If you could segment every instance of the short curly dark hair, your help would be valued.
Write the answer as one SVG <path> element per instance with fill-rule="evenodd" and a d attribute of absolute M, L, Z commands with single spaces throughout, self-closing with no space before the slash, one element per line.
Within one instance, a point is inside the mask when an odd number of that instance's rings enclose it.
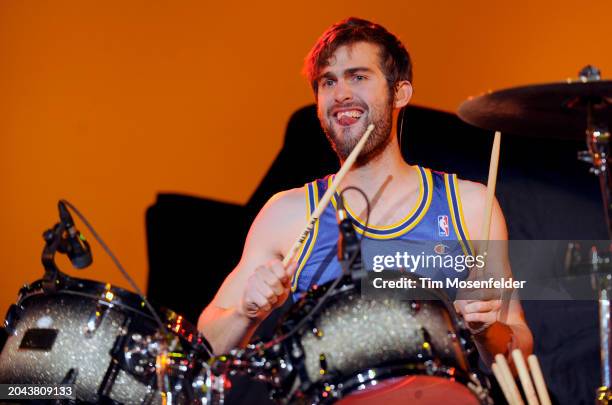
<path fill-rule="evenodd" d="M 306 57 L 303 71 L 312 87 L 316 97 L 318 89 L 317 80 L 320 72 L 328 63 L 329 59 L 339 47 L 360 42 L 366 42 L 379 45 L 381 68 L 386 78 L 390 90 L 392 90 L 398 81 L 405 80 L 412 82 L 412 65 L 410 55 L 399 39 L 380 25 L 366 20 L 351 17 L 333 25 L 324 32 Z"/>

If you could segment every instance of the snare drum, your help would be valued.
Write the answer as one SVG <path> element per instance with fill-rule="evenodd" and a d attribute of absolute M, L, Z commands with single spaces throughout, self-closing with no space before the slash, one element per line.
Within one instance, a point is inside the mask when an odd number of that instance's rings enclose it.
<path fill-rule="evenodd" d="M 470 337 L 448 302 L 438 291 L 428 290 L 421 291 L 419 300 L 406 300 L 397 298 L 373 299 L 364 297 L 353 284 L 347 283 L 331 292 L 321 309 L 294 334 L 274 348 L 285 375 L 290 375 L 281 379 L 275 393 L 277 397 L 286 397 L 290 403 L 329 403 L 338 401 L 343 405 L 380 403 L 387 405 L 412 403 L 419 404 L 484 404 L 488 402 L 488 381 L 476 370 L 477 354 Z M 329 287 L 329 284 L 311 290 L 291 309 L 279 332 L 283 334 L 291 330 L 309 313 Z"/>
<path fill-rule="evenodd" d="M 54 291 L 44 291 L 42 279 L 21 289 L 18 302 L 9 309 L 5 323 L 9 336 L 0 355 L 0 383 L 43 384 L 75 384 L 76 400 L 93 403 L 105 402 L 130 404 L 159 403 L 160 397 L 157 387 L 156 359 L 159 340 L 155 338 L 158 326 L 137 294 L 99 282 L 62 276 Z M 177 401 L 184 403 L 192 399 L 191 382 L 194 376 L 202 373 L 201 366 L 207 358 L 207 343 L 194 326 L 172 311 L 166 311 L 160 316 L 168 329 L 174 347 L 170 347 L 168 372 L 173 374 L 166 379 L 178 393 Z"/>

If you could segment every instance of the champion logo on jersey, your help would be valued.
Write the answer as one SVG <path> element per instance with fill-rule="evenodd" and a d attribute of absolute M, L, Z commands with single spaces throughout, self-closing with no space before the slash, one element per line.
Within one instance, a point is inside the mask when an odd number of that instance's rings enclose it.
<path fill-rule="evenodd" d="M 438 218 L 438 236 L 442 236 L 447 237 L 450 235 L 449 223 L 448 216 L 446 215 L 439 215 Z"/>
<path fill-rule="evenodd" d="M 443 244 L 439 243 L 434 246 L 434 252 L 437 254 L 444 254 L 448 253 L 449 249 L 449 247 Z"/>

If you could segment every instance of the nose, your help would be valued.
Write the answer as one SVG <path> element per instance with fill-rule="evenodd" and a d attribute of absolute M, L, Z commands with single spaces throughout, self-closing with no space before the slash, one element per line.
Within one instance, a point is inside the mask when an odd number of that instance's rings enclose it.
<path fill-rule="evenodd" d="M 334 90 L 334 96 L 336 103 L 342 103 L 352 99 L 352 91 L 349 85 L 343 80 L 338 80 Z"/>

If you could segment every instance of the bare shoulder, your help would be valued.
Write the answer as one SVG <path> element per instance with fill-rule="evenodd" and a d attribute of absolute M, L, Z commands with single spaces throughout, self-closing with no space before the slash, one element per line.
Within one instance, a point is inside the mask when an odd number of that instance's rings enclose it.
<path fill-rule="evenodd" d="M 301 226 L 306 224 L 306 205 L 303 187 L 276 193 L 262 208 L 253 222 L 247 236 L 242 256 L 238 264 L 224 282 L 213 301 L 214 305 L 223 308 L 237 307 L 249 277 L 258 266 L 263 265 L 275 259 L 281 259 L 298 235 Z"/>
<path fill-rule="evenodd" d="M 286 190 L 278 193 L 271 197 L 261 210 L 255 220 L 254 225 L 277 226 L 288 231 L 299 223 L 303 222 L 306 218 L 306 201 L 304 187 Z"/>
<path fill-rule="evenodd" d="M 462 201 L 462 204 L 465 209 L 469 207 L 474 207 L 480 205 L 483 209 L 485 204 L 487 187 L 483 184 L 467 180 L 458 179 L 458 185 L 460 197 Z"/>
<path fill-rule="evenodd" d="M 268 211 L 271 213 L 279 213 L 286 212 L 290 214 L 292 212 L 301 209 L 299 208 L 305 209 L 306 205 L 305 194 L 303 186 L 279 192 L 272 196 L 265 205 L 262 210 Z"/>
<path fill-rule="evenodd" d="M 480 240 L 484 235 L 481 235 L 485 212 L 487 195 L 487 187 L 481 183 L 465 180 L 458 180 L 458 189 L 464 216 L 470 237 L 474 240 Z M 507 239 L 507 234 L 505 220 L 497 199 L 493 198 L 493 207 L 491 221 L 491 231 L 489 235 L 491 239 Z"/>
<path fill-rule="evenodd" d="M 280 192 L 271 197 L 261 210 L 255 219 L 249 232 L 246 245 L 254 245 L 259 249 L 268 252 L 267 256 L 279 258 L 287 251 L 293 241 L 297 238 L 301 228 L 305 227 L 306 219 L 306 201 L 304 188 L 300 187 Z"/>

